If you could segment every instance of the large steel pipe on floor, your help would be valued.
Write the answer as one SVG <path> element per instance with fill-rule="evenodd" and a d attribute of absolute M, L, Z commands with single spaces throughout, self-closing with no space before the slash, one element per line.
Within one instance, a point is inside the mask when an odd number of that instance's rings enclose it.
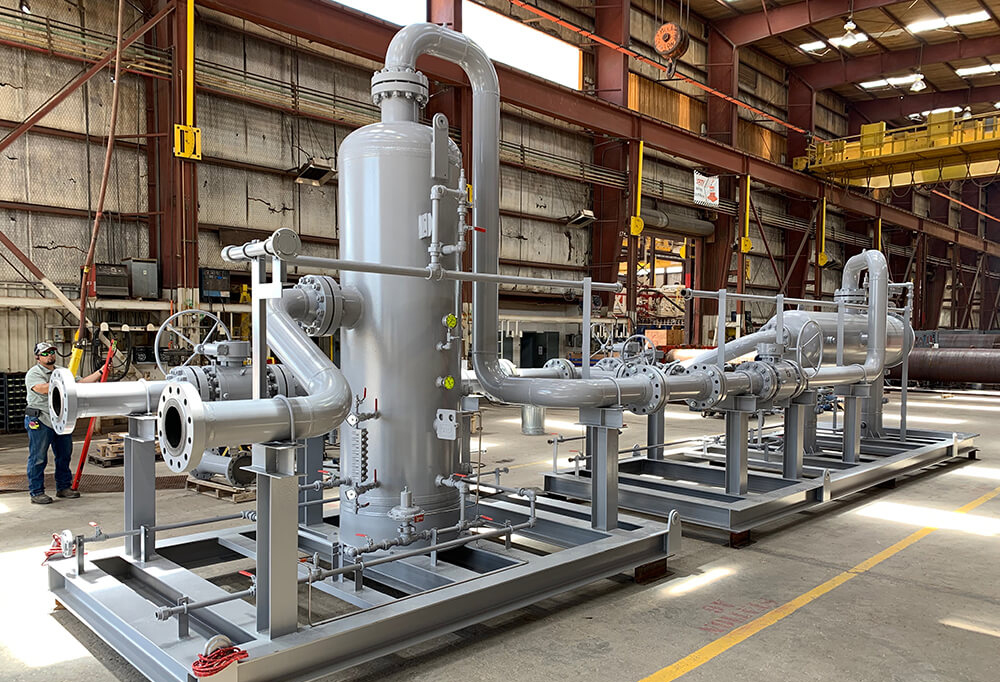
<path fill-rule="evenodd" d="M 951 384 L 964 383 L 1000 384 L 1000 349 L 974 348 L 916 348 L 911 351 L 908 357 L 908 374 L 910 380 L 938 382 Z M 890 370 L 889 379 L 901 379 L 901 366 Z"/>

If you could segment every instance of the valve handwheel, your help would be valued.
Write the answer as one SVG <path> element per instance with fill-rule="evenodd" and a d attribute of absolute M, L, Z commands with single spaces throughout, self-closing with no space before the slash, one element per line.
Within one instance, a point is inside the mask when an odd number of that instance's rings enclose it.
<path fill-rule="evenodd" d="M 190 309 L 177 312 L 170 316 L 160 327 L 154 341 L 154 354 L 157 367 L 165 376 L 170 368 L 165 364 L 164 359 L 161 355 L 161 340 L 166 332 L 172 334 L 191 348 L 191 353 L 181 366 L 187 366 L 198 356 L 203 354 L 202 348 L 204 344 L 220 340 L 231 341 L 232 337 L 228 328 L 216 314 L 198 309 Z M 195 342 L 179 330 L 185 326 L 181 324 L 172 324 L 184 316 L 199 317 L 191 322 L 200 328 L 201 324 L 206 318 L 214 323 L 209 331 L 200 342 Z M 221 329 L 224 339 L 213 338 Z"/>
<path fill-rule="evenodd" d="M 646 364 L 651 364 L 655 361 L 657 349 L 655 343 L 648 337 L 642 334 L 636 334 L 631 336 L 623 343 L 620 355 L 622 361 L 627 363 L 642 359 Z M 634 341 L 641 342 L 641 347 L 636 351 L 630 353 L 628 349 L 629 344 Z"/>

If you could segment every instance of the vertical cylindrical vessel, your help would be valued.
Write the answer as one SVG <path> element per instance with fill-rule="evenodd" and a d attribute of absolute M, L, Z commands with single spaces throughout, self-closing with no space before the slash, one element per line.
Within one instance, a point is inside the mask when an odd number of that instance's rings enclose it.
<path fill-rule="evenodd" d="M 367 396 L 357 413 L 373 413 L 377 402 L 378 416 L 342 428 L 342 472 L 354 484 L 370 483 L 377 476 L 378 486 L 356 497 L 348 486 L 341 489 L 341 543 L 358 546 L 398 536 L 399 522 L 390 519 L 387 512 L 399 504 L 401 489 L 407 488 L 425 516 L 415 524 L 418 530 L 454 525 L 459 518 L 457 490 L 435 485 L 436 475 L 449 476 L 458 470 L 458 440 L 439 439 L 434 426 L 437 410 L 457 410 L 461 389 L 457 352 L 437 347 L 449 337 L 444 318 L 455 312 L 455 282 L 350 272 L 342 272 L 341 284 L 358 288 L 365 302 L 365 313 L 355 328 L 342 330 L 342 369 L 356 394 Z M 432 180 L 432 128 L 415 122 L 416 105 L 402 96 L 382 102 L 383 121 L 357 130 L 344 139 L 339 152 L 339 194 L 340 256 L 345 259 L 418 267 L 427 267 L 429 238 L 420 236 L 421 215 L 432 213 L 431 188 L 437 183 L 457 188 L 461 162 L 460 151 L 450 139 L 447 144 L 447 180 Z M 457 200 L 442 199 L 439 211 L 440 242 L 454 244 L 457 236 Z M 367 462 L 362 462 L 362 429 L 366 430 Z M 452 268 L 455 256 L 443 256 L 443 266 Z"/>

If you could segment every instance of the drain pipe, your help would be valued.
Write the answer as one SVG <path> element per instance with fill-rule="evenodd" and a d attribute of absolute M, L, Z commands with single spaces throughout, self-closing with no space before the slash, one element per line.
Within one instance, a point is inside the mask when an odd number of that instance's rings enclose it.
<path fill-rule="evenodd" d="M 497 76 L 491 60 L 480 47 L 464 35 L 434 24 L 420 23 L 403 27 L 393 38 L 387 50 L 382 78 L 408 82 L 416 78 L 416 60 L 422 54 L 435 56 L 459 65 L 469 78 L 473 93 L 472 112 L 474 135 L 472 141 L 473 224 L 486 231 L 474 238 L 474 274 L 496 276 L 499 262 L 499 146 L 500 96 Z M 656 389 L 648 376 L 574 380 L 510 377 L 501 370 L 496 345 L 496 334 L 499 327 L 498 283 L 475 280 L 473 284 L 473 332 L 472 367 L 484 391 L 499 401 L 553 407 L 607 407 L 616 405 L 652 407 L 663 401 L 666 391 Z"/>
<path fill-rule="evenodd" d="M 338 426 L 350 412 L 353 396 L 347 381 L 341 372 L 299 326 L 286 309 L 286 303 L 298 310 L 306 309 L 300 299 L 302 290 L 307 296 L 318 295 L 316 288 L 297 286 L 269 302 L 267 332 L 269 346 L 291 371 L 306 395 L 293 398 L 282 396 L 266 400 L 243 400 L 219 402 L 204 402 L 195 387 L 187 384 L 171 382 L 162 393 L 158 408 L 160 445 L 165 460 L 173 471 L 183 471 L 196 465 L 205 449 L 247 440 L 246 433 L 252 433 L 258 442 L 295 440 L 323 434 Z"/>

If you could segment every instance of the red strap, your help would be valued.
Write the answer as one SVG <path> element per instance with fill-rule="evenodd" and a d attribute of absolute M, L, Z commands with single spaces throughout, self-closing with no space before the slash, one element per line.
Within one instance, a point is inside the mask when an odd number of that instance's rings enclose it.
<path fill-rule="evenodd" d="M 220 672 L 234 662 L 247 658 L 249 653 L 235 646 L 218 648 L 207 656 L 199 654 L 197 659 L 192 665 L 192 673 L 199 678 L 212 676 Z"/>

